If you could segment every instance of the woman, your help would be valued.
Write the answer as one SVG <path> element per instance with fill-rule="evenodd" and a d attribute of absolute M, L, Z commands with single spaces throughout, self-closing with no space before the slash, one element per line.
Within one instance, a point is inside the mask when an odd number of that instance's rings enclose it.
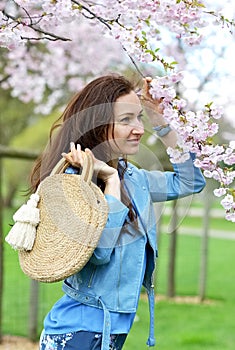
<path fill-rule="evenodd" d="M 46 317 L 40 341 L 40 349 L 75 350 L 121 350 L 132 325 L 135 316 L 142 283 L 147 290 L 150 306 L 150 332 L 147 344 L 152 347 L 155 343 L 153 329 L 154 292 L 152 279 L 157 252 L 156 241 L 156 222 L 153 209 L 153 203 L 178 198 L 199 192 L 203 189 L 205 182 L 200 170 L 193 166 L 193 156 L 183 164 L 173 165 L 174 171 L 170 172 L 150 171 L 139 169 L 126 161 L 126 156 L 137 154 L 144 129 L 142 119 L 143 109 L 140 99 L 134 90 L 134 86 L 124 77 L 116 75 L 107 75 L 91 82 L 73 98 L 63 113 L 59 127 L 56 123 L 52 130 L 59 129 L 54 139 L 50 142 L 49 148 L 38 161 L 32 174 L 32 187 L 34 191 L 42 179 L 48 175 L 62 154 L 72 165 L 67 169 L 67 173 L 77 173 L 83 164 L 82 150 L 91 153 L 94 158 L 94 168 L 98 184 L 104 192 L 109 208 L 108 220 L 98 245 L 86 266 L 78 273 L 66 279 L 63 284 L 64 295 L 52 308 Z M 158 102 L 152 100 L 148 91 L 150 80 L 145 78 L 142 97 L 145 106 L 151 110 L 148 115 L 153 126 L 166 145 L 172 147 L 176 145 L 177 135 L 165 122 L 160 112 Z"/>

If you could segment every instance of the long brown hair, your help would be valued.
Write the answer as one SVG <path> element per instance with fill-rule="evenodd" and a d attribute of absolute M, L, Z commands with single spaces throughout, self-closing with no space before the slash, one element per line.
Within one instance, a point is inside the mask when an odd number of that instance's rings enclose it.
<path fill-rule="evenodd" d="M 82 149 L 89 148 L 97 158 L 106 162 L 111 166 L 114 166 L 111 156 L 111 150 L 108 143 L 108 130 L 111 124 L 113 134 L 114 128 L 114 120 L 113 103 L 121 96 L 128 94 L 134 90 L 134 85 L 123 76 L 113 74 L 100 77 L 92 81 L 73 97 L 69 103 L 61 116 L 51 127 L 49 142 L 46 149 L 37 160 L 30 176 L 31 186 L 31 191 L 34 192 L 37 188 L 40 182 L 47 176 L 48 176 L 55 165 L 61 157 L 61 152 L 70 152 L 70 141 L 76 144 L 80 144 Z M 127 162 L 125 155 L 124 157 L 124 166 L 119 164 L 119 172 L 121 179 L 121 197 L 122 201 L 129 209 L 129 217 L 131 221 L 135 221 L 136 214 L 125 190 L 123 180 Z"/>

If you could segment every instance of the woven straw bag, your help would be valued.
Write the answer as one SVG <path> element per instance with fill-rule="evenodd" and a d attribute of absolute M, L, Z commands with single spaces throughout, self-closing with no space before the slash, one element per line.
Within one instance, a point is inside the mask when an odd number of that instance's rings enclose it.
<path fill-rule="evenodd" d="M 55 167 L 49 177 L 45 178 L 40 184 L 38 192 L 40 200 L 37 207 L 40 213 L 40 221 L 36 229 L 36 235 L 32 250 L 18 249 L 19 259 L 20 265 L 24 273 L 33 279 L 43 282 L 54 282 L 59 281 L 81 270 L 88 261 L 97 245 L 107 220 L 108 212 L 108 206 L 102 191 L 91 181 L 93 172 L 93 158 L 88 153 L 83 153 L 84 163 L 81 175 L 69 174 L 63 173 L 66 166 L 63 158 Z"/>

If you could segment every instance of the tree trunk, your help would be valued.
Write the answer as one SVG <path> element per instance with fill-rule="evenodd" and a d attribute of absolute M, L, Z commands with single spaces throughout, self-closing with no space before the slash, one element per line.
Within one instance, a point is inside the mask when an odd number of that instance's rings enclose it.
<path fill-rule="evenodd" d="M 2 159 L 0 156 L 0 344 L 2 341 L 2 322 L 3 312 L 2 308 L 3 300 L 3 248 L 3 216 L 2 193 Z"/>
<path fill-rule="evenodd" d="M 206 192 L 204 197 L 205 199 L 204 204 L 203 225 L 202 229 L 201 248 L 201 256 L 200 267 L 199 288 L 199 298 L 201 302 L 205 300 L 206 292 L 207 273 L 208 257 L 208 243 L 209 233 L 210 213 L 212 197 L 211 195 L 212 189 L 208 180 L 207 186 L 208 186 L 205 191 Z"/>
<path fill-rule="evenodd" d="M 160 244 L 160 240 L 162 228 L 161 229 L 162 223 L 162 218 L 161 214 L 158 218 L 158 215 L 156 215 L 157 223 L 156 222 L 157 228 L 157 242 L 158 252 L 159 250 Z M 155 292 L 157 292 L 158 284 L 158 259 L 156 259 L 155 269 L 154 278 L 154 286 Z M 158 210 L 158 206 L 156 204 L 155 206 L 155 210 Z"/>
<path fill-rule="evenodd" d="M 176 256 L 177 236 L 177 225 L 178 221 L 177 208 L 177 200 L 174 200 L 172 204 L 172 208 L 171 227 L 170 240 L 169 253 L 168 274 L 168 276 L 167 297 L 172 298 L 175 296 L 175 266 Z"/>
<path fill-rule="evenodd" d="M 13 201 L 17 188 L 16 186 L 12 186 L 8 189 L 7 193 L 2 200 L 3 207 L 7 208 L 11 208 L 13 205 Z"/>

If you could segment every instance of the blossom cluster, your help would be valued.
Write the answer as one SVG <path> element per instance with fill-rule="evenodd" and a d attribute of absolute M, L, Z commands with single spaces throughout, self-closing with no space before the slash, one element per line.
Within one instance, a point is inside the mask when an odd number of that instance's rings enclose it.
<path fill-rule="evenodd" d="M 202 38 L 199 29 L 206 25 L 204 6 L 201 0 L 190 1 L 186 0 L 120 0 L 104 0 L 97 2 L 92 2 L 73 0 L 13 0 L 9 1 L 3 0 L 0 6 L 0 46 L 9 50 L 4 52 L 4 58 L 0 64 L 0 79 L 1 87 L 5 89 L 10 88 L 14 97 L 18 97 L 25 102 L 32 101 L 38 105 L 37 112 L 48 113 L 61 99 L 65 83 L 71 91 L 77 89 L 92 76 L 111 70 L 114 65 L 126 61 L 122 48 L 128 53 L 129 57 L 141 62 L 159 61 L 166 69 L 174 67 L 175 62 L 167 62 L 160 53 L 158 45 L 161 39 L 161 31 L 167 28 L 176 38 L 180 38 L 190 45 L 198 44 Z M 52 92 L 45 105 L 45 97 L 48 91 Z M 87 37 L 89 37 L 89 45 L 87 45 Z"/>
<path fill-rule="evenodd" d="M 128 55 L 141 62 L 146 62 L 158 60 L 167 68 L 172 67 L 159 54 L 156 44 L 160 39 L 161 28 L 167 28 L 174 33 L 176 37 L 182 37 L 191 44 L 200 37 L 196 28 L 203 24 L 201 13 L 203 6 L 196 1 L 192 3 L 187 0 L 178 1 L 172 0 L 155 1 L 149 0 L 124 0 L 120 1 L 108 0 L 89 3 L 85 1 L 65 0 L 15 0 L 13 1 L 2 1 L 0 9 L 0 46 L 7 49 L 4 53 L 4 58 L 0 64 L 0 77 L 1 87 L 5 89 L 11 88 L 12 96 L 19 98 L 26 103 L 32 101 L 37 105 L 36 112 L 47 113 L 62 100 L 63 92 L 65 85 L 72 91 L 76 90 L 91 77 L 106 72 L 116 65 L 122 64 L 125 60 L 123 48 Z M 52 93 L 45 99 L 48 91 Z M 87 45 L 87 37 L 89 37 L 89 45 Z"/>
<path fill-rule="evenodd" d="M 207 104 L 204 109 L 196 112 L 191 111 L 187 111 L 187 102 L 178 96 L 174 85 L 182 80 L 183 76 L 181 72 L 172 74 L 167 76 L 154 78 L 151 82 L 150 93 L 154 99 L 162 99 L 163 114 L 166 121 L 170 124 L 173 129 L 177 130 L 179 136 L 177 146 L 175 149 L 169 147 L 167 151 L 173 163 L 178 163 L 183 162 L 189 158 L 189 152 L 195 153 L 196 157 L 194 164 L 202 169 L 205 177 L 214 179 L 219 183 L 219 187 L 214 192 L 215 196 L 222 197 L 221 203 L 226 212 L 225 218 L 230 221 L 235 222 L 235 189 L 232 187 L 235 179 L 235 141 L 231 141 L 228 145 L 218 145 L 213 141 L 213 137 L 218 133 L 219 127 L 216 121 L 222 117 L 223 111 L 222 106 L 216 106 L 212 103 Z"/>
<path fill-rule="evenodd" d="M 205 21 L 203 18 L 203 12 L 204 5 L 199 1 L 193 1 L 183 0 L 179 1 L 171 0 L 140 0 L 124 0 L 120 1 L 108 0 L 103 0 L 100 2 L 91 2 L 71 0 L 58 0 L 54 1 L 48 0 L 14 0 L 15 6 L 7 6 L 7 1 L 0 12 L 0 46 L 4 46 L 10 48 L 24 44 L 27 38 L 40 38 L 56 39 L 57 32 L 56 27 L 58 28 L 61 24 L 75 22 L 79 24 L 82 15 L 88 19 L 92 19 L 94 24 L 100 25 L 118 40 L 129 54 L 146 62 L 157 59 L 164 62 L 163 58 L 159 57 L 157 49 L 153 43 L 160 39 L 161 28 L 166 27 L 178 38 L 182 38 L 190 45 L 199 43 L 201 39 L 199 28 L 205 25 Z M 65 38 L 70 39 L 70 35 L 68 31 Z"/>
<path fill-rule="evenodd" d="M 164 64 L 166 68 L 170 67 L 159 54 L 158 48 L 156 44 L 161 38 L 161 29 L 166 28 L 175 35 L 176 38 L 181 38 L 190 45 L 198 44 L 201 40 L 201 36 L 199 32 L 199 28 L 204 26 L 205 22 L 203 14 L 203 4 L 196 1 L 192 2 L 185 0 L 181 1 L 167 0 L 157 1 L 145 0 L 141 1 L 135 0 L 134 1 L 126 0 L 121 1 L 105 0 L 106 6 L 96 6 L 95 11 L 99 17 L 112 19 L 112 23 L 111 34 L 122 43 L 128 53 L 143 62 L 149 62 L 154 60 L 158 60 Z M 112 16 L 116 13 L 118 16 L 114 21 Z"/>
<path fill-rule="evenodd" d="M 29 45 L 22 45 L 12 48 L 4 54 L 7 63 L 0 74 L 0 81 L 7 75 L 8 79 L 2 82 L 1 87 L 5 89 L 11 89 L 11 94 L 26 103 L 33 101 L 36 106 L 35 111 L 38 113 L 48 114 L 56 106 L 61 105 L 68 97 L 68 95 L 77 91 L 87 82 L 93 77 L 107 72 L 113 69 L 117 65 L 121 66 L 124 59 L 124 55 L 118 43 L 113 39 L 107 40 L 102 34 L 101 29 L 93 27 L 83 19 L 81 19 L 78 33 L 75 23 L 68 23 L 58 28 L 57 32 L 60 36 L 64 36 L 69 30 L 71 40 L 67 41 L 48 41 L 46 45 L 38 42 L 34 42 Z M 89 36 L 89 45 L 87 45 L 87 39 Z M 4 63 L 3 60 L 0 65 Z"/>

